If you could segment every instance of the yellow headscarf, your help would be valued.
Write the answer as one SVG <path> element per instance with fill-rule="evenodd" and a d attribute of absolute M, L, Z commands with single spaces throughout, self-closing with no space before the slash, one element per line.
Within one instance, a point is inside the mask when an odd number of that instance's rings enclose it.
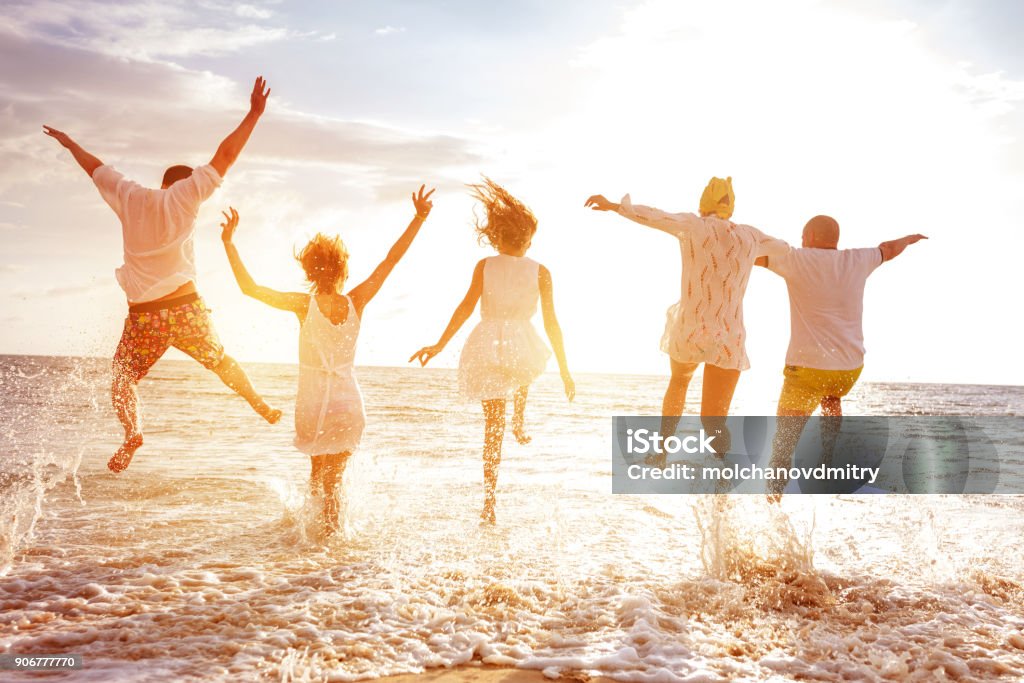
<path fill-rule="evenodd" d="M 707 215 L 716 215 L 723 219 L 729 219 L 734 212 L 735 198 L 730 177 L 723 179 L 716 177 L 711 178 L 701 196 L 699 208 L 701 213 Z"/>

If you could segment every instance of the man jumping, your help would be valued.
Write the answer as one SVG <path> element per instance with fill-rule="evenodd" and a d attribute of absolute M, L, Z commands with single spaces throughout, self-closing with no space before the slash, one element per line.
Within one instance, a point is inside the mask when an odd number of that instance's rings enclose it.
<path fill-rule="evenodd" d="M 194 169 L 179 164 L 166 169 L 160 189 L 148 189 L 128 179 L 85 150 L 65 133 L 45 125 L 44 132 L 65 147 L 96 185 L 104 201 L 115 211 L 122 225 L 124 264 L 116 270 L 116 277 L 127 297 L 129 310 L 113 361 L 112 402 L 125 434 L 123 443 L 107 464 L 115 473 L 126 469 L 143 440 L 138 411 L 137 383 L 170 346 L 175 346 L 218 375 L 225 384 L 247 400 L 254 410 L 272 424 L 280 419 L 281 411 L 271 408 L 254 389 L 244 371 L 232 357 L 226 355 L 216 333 L 208 310 L 195 287 L 194 237 L 195 221 L 200 205 L 213 194 L 247 142 L 264 109 L 270 92 L 262 77 L 258 77 L 251 94 L 249 112 L 235 130 L 223 140 L 209 164 Z"/>
<path fill-rule="evenodd" d="M 822 433 L 825 458 L 829 458 L 839 432 L 842 413 L 841 399 L 848 394 L 861 374 L 865 352 L 862 326 L 864 289 L 867 278 L 881 264 L 898 256 L 910 245 L 927 238 L 916 234 L 885 242 L 874 248 L 838 249 L 839 225 L 832 217 L 820 215 L 809 220 L 802 231 L 802 247 L 783 255 L 757 258 L 755 264 L 766 268 L 786 279 L 790 303 L 791 335 L 784 372 L 784 382 L 777 409 L 778 420 L 770 467 L 790 467 L 793 452 L 808 419 L 820 404 L 823 416 Z M 770 499 L 778 502 L 787 480 L 772 480 L 769 492 Z"/>

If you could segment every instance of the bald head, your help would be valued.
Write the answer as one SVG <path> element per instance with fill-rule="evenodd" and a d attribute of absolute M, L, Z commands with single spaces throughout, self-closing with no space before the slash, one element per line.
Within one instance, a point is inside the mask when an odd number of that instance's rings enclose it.
<path fill-rule="evenodd" d="M 802 245 L 805 248 L 836 249 L 839 241 L 839 226 L 836 220 L 829 216 L 823 215 L 818 215 L 809 220 L 803 228 Z"/>

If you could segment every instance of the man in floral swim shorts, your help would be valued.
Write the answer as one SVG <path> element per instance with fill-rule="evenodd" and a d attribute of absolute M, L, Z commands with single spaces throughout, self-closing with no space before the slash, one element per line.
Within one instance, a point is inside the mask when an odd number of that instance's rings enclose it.
<path fill-rule="evenodd" d="M 44 125 L 45 133 L 60 142 L 91 177 L 101 195 L 121 220 L 125 262 L 116 272 L 117 280 L 127 295 L 129 310 L 113 361 L 112 401 L 125 433 L 124 442 L 107 464 L 114 473 L 126 469 L 143 441 L 138 412 L 137 383 L 170 346 L 178 348 L 218 375 L 224 383 L 248 401 L 255 411 L 272 424 L 280 420 L 281 412 L 270 407 L 259 395 L 238 363 L 224 352 L 210 318 L 210 312 L 197 292 L 193 242 L 196 216 L 202 203 L 220 186 L 223 176 L 236 160 L 264 110 L 269 93 L 261 76 L 256 81 L 250 99 L 250 110 L 239 126 L 222 142 L 209 164 L 193 169 L 187 166 L 172 166 L 165 171 L 160 189 L 148 189 L 130 180 L 83 149 L 65 133 Z"/>

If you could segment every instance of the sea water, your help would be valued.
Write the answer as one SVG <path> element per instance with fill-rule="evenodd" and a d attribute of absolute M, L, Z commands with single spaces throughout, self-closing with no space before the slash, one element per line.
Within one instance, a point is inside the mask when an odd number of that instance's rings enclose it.
<path fill-rule="evenodd" d="M 535 383 L 528 408 L 529 446 L 506 439 L 500 474 L 496 528 L 480 527 L 482 421 L 479 407 L 459 402 L 450 370 L 360 368 L 368 415 L 363 445 L 346 474 L 345 531 L 326 544 L 318 540 L 307 490 L 309 460 L 291 448 L 295 366 L 249 365 L 253 382 L 287 415 L 278 426 L 266 425 L 211 375 L 189 361 L 164 360 L 141 385 L 146 442 L 127 471 L 115 477 L 104 468 L 121 435 L 108 400 L 109 364 L 97 359 L 0 357 L 0 653 L 79 653 L 86 668 L 55 677 L 89 681 L 190 679 L 352 680 L 476 662 L 544 670 L 550 675 L 577 669 L 625 681 L 828 680 L 1003 680 L 1024 677 L 1024 573 L 1021 544 L 1024 501 L 1016 497 L 896 496 L 792 496 L 772 507 L 760 496 L 613 496 L 610 492 L 610 416 L 657 412 L 665 378 L 581 375 L 576 403 L 566 404 L 556 375 Z M 845 403 L 850 414 L 1024 415 L 1024 389 L 1005 387 L 864 384 Z M 687 410 L 695 409 L 700 385 L 692 387 Z"/>

